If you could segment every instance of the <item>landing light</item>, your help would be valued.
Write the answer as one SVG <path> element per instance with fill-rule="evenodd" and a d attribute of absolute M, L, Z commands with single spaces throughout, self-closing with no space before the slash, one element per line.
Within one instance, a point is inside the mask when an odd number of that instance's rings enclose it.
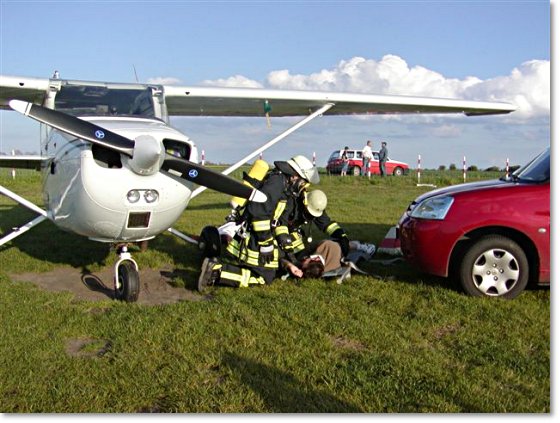
<path fill-rule="evenodd" d="M 127 198 L 130 203 L 135 203 L 139 201 L 140 197 L 140 192 L 137 190 L 130 190 L 127 194 Z"/>
<path fill-rule="evenodd" d="M 146 190 L 144 194 L 144 199 L 145 199 L 147 203 L 152 203 L 158 200 L 159 195 L 157 191 L 155 190 Z"/>

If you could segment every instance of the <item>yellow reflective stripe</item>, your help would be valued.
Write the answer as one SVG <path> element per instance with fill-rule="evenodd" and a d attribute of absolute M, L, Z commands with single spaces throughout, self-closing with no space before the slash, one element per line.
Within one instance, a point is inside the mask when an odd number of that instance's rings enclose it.
<path fill-rule="evenodd" d="M 303 242 L 303 239 L 300 233 L 298 232 L 291 232 L 291 234 L 290 234 L 292 238 L 292 243 L 299 241 Z"/>
<path fill-rule="evenodd" d="M 299 240 L 297 241 L 292 243 L 293 251 L 295 253 L 297 253 L 305 249 L 305 246 L 303 240 Z"/>
<path fill-rule="evenodd" d="M 277 205 L 274 212 L 273 216 L 273 220 L 278 220 L 284 211 L 286 207 L 287 203 L 287 200 L 280 200 Z"/>
<path fill-rule="evenodd" d="M 338 229 L 340 229 L 340 227 L 337 222 L 332 222 L 327 228 L 325 232 L 328 234 L 326 235 L 331 235 L 332 233 Z"/>
<path fill-rule="evenodd" d="M 257 231 L 266 231 L 271 229 L 271 227 L 270 220 L 264 220 L 262 221 L 253 221 L 252 224 L 254 230 Z"/>
<path fill-rule="evenodd" d="M 305 248 L 306 247 L 302 244 L 303 245 L 295 246 L 293 249 L 293 253 L 296 254 L 304 250 Z"/>
<path fill-rule="evenodd" d="M 262 276 L 253 276 L 253 275 L 250 269 L 242 268 L 238 270 L 242 273 L 236 273 L 228 271 L 222 271 L 220 278 L 225 279 L 236 282 L 241 289 L 241 287 L 245 288 L 250 286 L 248 285 L 264 285 L 266 282 Z"/>
<path fill-rule="evenodd" d="M 237 282 L 241 286 L 243 283 L 243 272 L 242 274 L 238 274 L 233 272 L 225 271 L 225 270 L 221 272 L 220 278 L 222 279 L 226 279 L 231 280 Z M 242 273 L 245 269 L 241 269 Z"/>
<path fill-rule="evenodd" d="M 273 241 L 273 237 L 272 236 L 262 241 L 259 241 L 258 244 L 261 245 L 268 245 Z"/>
<path fill-rule="evenodd" d="M 247 253 L 248 257 L 256 259 L 258 259 L 259 255 L 259 252 L 254 250 L 248 249 L 247 248 Z"/>
<path fill-rule="evenodd" d="M 284 225 L 283 225 L 275 228 L 274 232 L 276 236 L 278 236 L 282 234 L 288 234 L 289 232 L 288 227 Z"/>
<path fill-rule="evenodd" d="M 259 263 L 258 256 L 258 252 L 257 254 L 253 254 L 252 250 L 248 255 L 243 257 L 243 261 L 248 264 L 257 267 L 261 267 L 263 266 Z M 269 268 L 277 268 L 278 266 L 278 250 L 274 250 L 273 260 L 269 263 L 264 265 L 264 267 Z"/>
<path fill-rule="evenodd" d="M 245 263 L 255 266 L 259 266 L 259 252 L 257 251 L 252 250 L 248 249 L 245 249 L 239 257 L 239 260 Z M 277 252 L 275 249 L 274 256 L 274 260 L 275 258 L 277 261 Z"/>
<path fill-rule="evenodd" d="M 239 262 L 248 264 L 249 265 L 257 267 L 261 267 L 258 260 L 260 255 L 259 251 L 254 250 L 247 248 L 241 248 L 238 242 L 234 242 L 234 240 L 227 245 L 226 251 L 236 258 Z M 273 253 L 273 261 L 263 267 L 276 269 L 278 266 L 278 259 L 279 253 L 277 248 L 274 248 Z"/>
<path fill-rule="evenodd" d="M 234 239 L 227 245 L 226 250 L 226 251 L 233 255 L 233 256 L 238 257 L 240 253 L 240 245 L 238 241 Z"/>
<path fill-rule="evenodd" d="M 251 278 L 251 271 L 248 269 L 241 269 L 242 274 L 242 278 L 240 283 L 240 287 L 248 287 L 249 285 L 249 281 Z"/>
<path fill-rule="evenodd" d="M 305 249 L 305 245 L 302 237 L 300 233 L 298 232 L 293 232 L 290 234 L 292 238 L 292 251 L 293 253 L 297 253 Z"/>
<path fill-rule="evenodd" d="M 261 276 L 256 277 L 252 276 L 251 276 L 248 283 L 251 285 L 252 284 L 264 285 L 266 283 L 263 277 Z"/>

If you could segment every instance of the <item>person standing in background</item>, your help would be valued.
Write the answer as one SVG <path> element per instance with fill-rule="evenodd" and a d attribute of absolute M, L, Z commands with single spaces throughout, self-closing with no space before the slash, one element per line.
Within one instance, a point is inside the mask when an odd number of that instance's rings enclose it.
<path fill-rule="evenodd" d="M 380 173 L 382 177 L 386 176 L 386 169 L 385 164 L 388 158 L 388 151 L 386 147 L 387 144 L 384 140 L 381 144 L 381 148 L 379 152 L 379 165 Z"/>
<path fill-rule="evenodd" d="M 341 171 L 341 176 L 346 176 L 349 164 L 348 151 L 349 147 L 347 146 L 346 146 L 343 151 L 341 158 L 343 162 L 343 165 Z"/>
<path fill-rule="evenodd" d="M 373 155 L 371 146 L 371 142 L 372 141 L 368 140 L 362 151 L 362 176 L 363 176 L 367 175 L 371 179 L 370 162 L 373 158 Z"/>

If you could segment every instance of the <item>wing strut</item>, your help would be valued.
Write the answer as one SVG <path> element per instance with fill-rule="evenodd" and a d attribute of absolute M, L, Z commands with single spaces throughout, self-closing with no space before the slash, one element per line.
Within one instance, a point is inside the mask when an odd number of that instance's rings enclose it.
<path fill-rule="evenodd" d="M 288 129 L 262 146 L 243 158 L 239 161 L 222 172 L 223 174 L 227 175 L 240 167 L 251 159 L 267 149 L 314 119 L 327 111 L 334 106 L 334 103 L 328 103 Z M 195 197 L 205 190 L 206 186 L 201 186 L 192 192 L 191 199 Z"/>
<path fill-rule="evenodd" d="M 0 238 L 0 246 L 17 237 L 28 231 L 30 229 L 47 219 L 47 212 L 39 207 L 20 196 L 0 185 L 0 193 L 12 199 L 22 205 L 26 207 L 39 214 L 40 215 L 26 224 L 20 227 L 16 228 L 10 233 L 4 237 Z"/>

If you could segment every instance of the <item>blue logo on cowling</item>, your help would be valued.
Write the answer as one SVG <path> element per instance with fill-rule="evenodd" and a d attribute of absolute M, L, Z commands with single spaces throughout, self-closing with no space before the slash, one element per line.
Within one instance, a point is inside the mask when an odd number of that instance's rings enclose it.
<path fill-rule="evenodd" d="M 189 177 L 194 178 L 196 178 L 198 175 L 198 171 L 195 169 L 191 169 L 193 170 L 190 170 L 188 174 L 189 174 Z"/>
<path fill-rule="evenodd" d="M 95 131 L 95 137 L 98 139 L 103 139 L 105 136 L 104 132 L 102 130 L 99 130 Z"/>

